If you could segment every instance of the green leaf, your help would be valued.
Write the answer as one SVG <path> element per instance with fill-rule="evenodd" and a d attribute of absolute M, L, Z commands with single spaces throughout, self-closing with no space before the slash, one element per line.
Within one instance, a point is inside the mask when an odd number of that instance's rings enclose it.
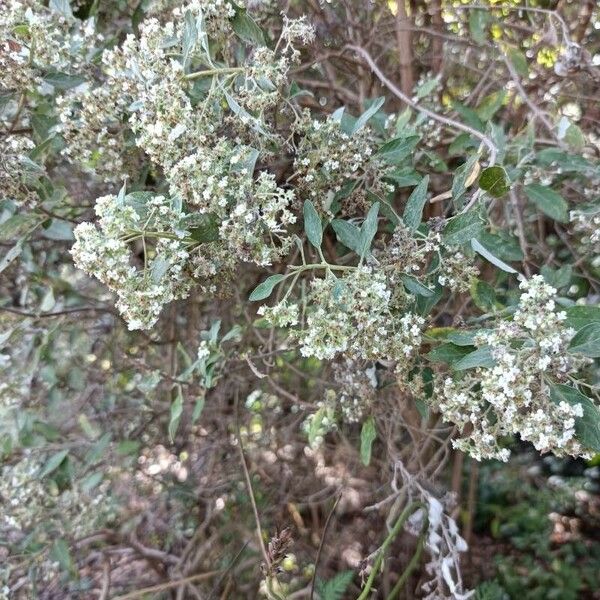
<path fill-rule="evenodd" d="M 219 239 L 219 230 L 220 222 L 217 216 L 213 213 L 208 213 L 202 214 L 198 213 L 194 213 L 188 216 L 191 217 L 189 225 L 193 225 L 189 229 L 191 238 L 201 243 L 207 243 L 215 241 Z"/>
<path fill-rule="evenodd" d="M 34 213 L 19 213 L 10 217 L 0 224 L 0 241 L 7 241 L 16 237 L 27 234 L 34 230 L 46 217 L 41 217 Z"/>
<path fill-rule="evenodd" d="M 509 49 L 507 53 L 507 57 L 515 69 L 516 72 L 522 77 L 528 77 L 529 73 L 528 63 L 527 59 L 523 53 L 516 49 Z"/>
<path fill-rule="evenodd" d="M 73 226 L 71 223 L 58 219 L 52 219 L 47 226 L 44 226 L 40 232 L 44 238 L 59 241 L 74 241 Z"/>
<path fill-rule="evenodd" d="M 448 245 L 462 245 L 469 242 L 472 238 L 476 238 L 483 228 L 483 222 L 477 210 L 472 210 L 452 218 L 447 223 L 443 231 L 443 240 Z"/>
<path fill-rule="evenodd" d="M 472 176 L 479 159 L 479 154 L 474 154 L 463 164 L 456 170 L 453 180 L 452 187 L 452 199 L 456 202 L 463 196 L 467 188 L 467 183 Z"/>
<path fill-rule="evenodd" d="M 600 306 L 594 305 L 589 305 L 581 306 L 577 305 L 566 309 L 567 317 L 565 321 L 565 325 L 574 329 L 577 331 L 591 323 L 600 323 Z"/>
<path fill-rule="evenodd" d="M 170 416 L 168 430 L 169 438 L 172 444 L 174 441 L 175 435 L 179 426 L 181 417 L 183 410 L 183 397 L 181 387 L 177 385 L 177 390 L 176 395 L 171 404 L 170 411 Z"/>
<path fill-rule="evenodd" d="M 492 311 L 496 304 L 496 296 L 494 288 L 486 282 L 478 279 L 474 279 L 471 284 L 470 289 L 470 293 L 473 300 L 478 308 L 485 312 Z"/>
<path fill-rule="evenodd" d="M 510 266 L 505 263 L 495 256 L 490 252 L 476 239 L 472 237 L 471 242 L 471 246 L 473 250 L 500 269 L 508 273 L 517 273 L 517 271 Z"/>
<path fill-rule="evenodd" d="M 424 285 L 416 278 L 412 276 L 406 274 L 401 276 L 402 281 L 405 288 L 412 294 L 427 297 L 432 297 L 435 292 Z"/>
<path fill-rule="evenodd" d="M 490 368 L 495 365 L 495 361 L 492 355 L 492 349 L 488 346 L 484 346 L 468 354 L 453 364 L 452 368 L 457 371 L 469 369 L 477 367 Z"/>
<path fill-rule="evenodd" d="M 473 346 L 474 344 L 475 332 L 457 331 L 451 331 L 446 338 L 448 341 L 460 346 Z"/>
<path fill-rule="evenodd" d="M 317 591 L 319 596 L 319 600 L 343 600 L 344 595 L 348 588 L 354 577 L 354 571 L 349 570 L 338 573 L 331 579 L 325 582 L 318 580 L 317 585 Z"/>
<path fill-rule="evenodd" d="M 528 184 L 524 189 L 527 196 L 544 214 L 557 221 L 563 223 L 569 222 L 568 211 L 568 204 L 559 193 L 548 187 L 540 184 Z"/>
<path fill-rule="evenodd" d="M 196 21 L 190 10 L 186 10 L 184 17 L 184 22 L 182 38 L 182 59 L 184 72 L 187 72 L 190 63 L 191 57 L 195 49 L 198 36 L 198 33 L 196 25 Z"/>
<path fill-rule="evenodd" d="M 475 42 L 482 45 L 486 43 L 487 39 L 487 33 L 486 29 L 490 19 L 490 16 L 485 9 L 478 10 L 478 9 L 469 10 L 469 29 L 472 37 Z"/>
<path fill-rule="evenodd" d="M 482 172 L 479 179 L 479 187 L 495 198 L 499 198 L 505 195 L 509 190 L 509 182 L 507 174 L 504 168 L 499 166 L 494 166 L 484 169 Z"/>
<path fill-rule="evenodd" d="M 248 14 L 245 8 L 234 5 L 235 15 L 232 19 L 231 22 L 233 30 L 238 37 L 243 40 L 252 44 L 260 46 L 265 46 L 266 44 L 264 33 L 256 23 Z"/>
<path fill-rule="evenodd" d="M 372 445 L 377 436 L 376 432 L 375 423 L 373 417 L 369 417 L 362 425 L 360 450 L 361 462 L 366 466 L 370 465 L 372 450 Z"/>
<path fill-rule="evenodd" d="M 492 93 L 485 97 L 477 107 L 476 111 L 481 120 L 485 122 L 489 121 L 502 106 L 506 97 L 506 90 L 499 90 Z"/>
<path fill-rule="evenodd" d="M 345 246 L 350 249 L 359 254 L 360 242 L 360 229 L 350 222 L 338 219 L 334 219 L 331 224 L 336 234 L 337 239 Z"/>
<path fill-rule="evenodd" d="M 590 358 L 600 358 L 600 323 L 590 323 L 579 330 L 572 339 L 568 348 L 571 353 L 575 353 L 582 354 Z"/>
<path fill-rule="evenodd" d="M 385 101 L 385 97 L 382 96 L 375 99 L 370 106 L 355 122 L 349 131 L 350 135 L 354 134 L 362 128 L 367 123 L 370 118 L 374 116 L 383 105 Z"/>
<path fill-rule="evenodd" d="M 440 362 L 450 364 L 454 364 L 473 351 L 473 347 L 469 346 L 460 346 L 453 343 L 444 343 L 429 352 L 426 356 L 427 359 L 432 362 Z"/>
<path fill-rule="evenodd" d="M 52 560 L 58 563 L 60 567 L 63 571 L 70 572 L 74 571 L 74 565 L 67 542 L 64 539 L 60 538 L 55 540 L 50 550 L 49 555 Z"/>
<path fill-rule="evenodd" d="M 575 419 L 575 429 L 578 440 L 586 447 L 596 452 L 600 452 L 600 411 L 590 398 L 584 395 L 575 388 L 562 384 L 550 384 L 550 396 L 553 402 L 557 404 L 564 401 L 573 406 L 579 404 L 583 407 L 583 416 Z"/>
<path fill-rule="evenodd" d="M 200 417 L 203 411 L 205 404 L 205 398 L 203 394 L 197 398 L 193 411 L 192 416 L 192 424 L 196 423 Z"/>
<path fill-rule="evenodd" d="M 51 85 L 58 90 L 63 91 L 71 89 L 80 85 L 86 81 L 83 77 L 55 71 L 47 73 L 43 78 L 45 82 Z"/>
<path fill-rule="evenodd" d="M 516 237 L 505 231 L 497 231 L 494 233 L 483 231 L 476 237 L 489 251 L 502 260 L 507 261 L 522 261 L 524 258 L 523 252 Z"/>
<path fill-rule="evenodd" d="M 377 232 L 378 224 L 377 219 L 380 205 L 379 202 L 375 202 L 370 209 L 360 229 L 359 255 L 362 259 L 368 253 L 373 239 Z"/>
<path fill-rule="evenodd" d="M 51 456 L 45 464 L 39 473 L 38 476 L 40 479 L 45 477 L 55 471 L 63 462 L 66 458 L 69 452 L 68 450 L 61 450 Z"/>
<path fill-rule="evenodd" d="M 544 278 L 547 283 L 558 290 L 566 286 L 570 283 L 573 273 L 573 269 L 571 265 L 567 264 L 555 270 L 547 265 L 542 266 L 540 273 Z"/>
<path fill-rule="evenodd" d="M 21 242 L 17 243 L 4 254 L 4 255 L 0 257 L 0 273 L 3 271 L 21 254 L 23 247 Z"/>
<path fill-rule="evenodd" d="M 377 155 L 381 157 L 387 164 L 398 164 L 411 154 L 419 141 L 421 136 L 417 135 L 412 135 L 412 136 L 396 138 L 386 143 L 377 151 Z"/>
<path fill-rule="evenodd" d="M 257 301 L 266 299 L 270 296 L 275 286 L 279 283 L 284 279 L 285 279 L 285 275 L 281 274 L 277 274 L 270 276 L 253 290 L 249 298 L 250 301 Z"/>
<path fill-rule="evenodd" d="M 441 77 L 437 76 L 432 78 L 427 79 L 424 83 L 417 87 L 415 94 L 417 99 L 421 99 L 427 96 L 433 92 L 438 86 L 440 82 L 440 78 Z"/>
<path fill-rule="evenodd" d="M 323 232 L 321 219 L 314 206 L 311 200 L 305 200 L 303 211 L 304 219 L 304 226 L 307 237 L 310 242 L 315 248 L 320 249 L 323 237 Z"/>
<path fill-rule="evenodd" d="M 408 199 L 403 215 L 403 220 L 405 224 L 411 231 L 415 231 L 421 222 L 423 209 L 427 199 L 427 190 L 429 181 L 429 177 L 427 174 L 419 183 L 411 193 Z"/>

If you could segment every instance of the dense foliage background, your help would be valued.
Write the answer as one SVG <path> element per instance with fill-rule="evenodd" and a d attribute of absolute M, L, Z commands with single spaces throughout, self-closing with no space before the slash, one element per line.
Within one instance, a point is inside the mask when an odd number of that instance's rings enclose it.
<path fill-rule="evenodd" d="M 211 599 L 474 598 L 481 600 L 599 598 L 600 540 L 600 202 L 600 6 L 595 0 L 441 1 L 229 0 L 0 0 L 0 599 L 135 598 Z"/>

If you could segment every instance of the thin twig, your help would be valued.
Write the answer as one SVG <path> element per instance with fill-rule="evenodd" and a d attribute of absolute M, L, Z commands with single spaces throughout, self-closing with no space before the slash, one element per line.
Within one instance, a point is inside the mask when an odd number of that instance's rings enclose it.
<path fill-rule="evenodd" d="M 181 579 L 145 588 L 120 596 L 113 598 L 113 600 L 130 600 L 135 598 L 139 598 L 149 593 L 158 592 L 174 588 L 184 584 L 201 581 L 212 578 L 214 576 L 222 572 L 217 570 L 191 576 Z"/>
<path fill-rule="evenodd" d="M 251 480 L 245 458 L 242 440 L 241 438 L 239 424 L 239 397 L 236 392 L 235 401 L 235 427 L 238 449 L 248 494 L 252 505 L 259 544 L 267 569 L 271 566 L 270 560 L 267 551 L 264 541 L 259 515 L 252 487 Z"/>
<path fill-rule="evenodd" d="M 329 525 L 332 519 L 334 513 L 342 496 L 342 492 L 340 491 L 330 512 L 329 513 L 324 526 L 315 561 L 314 569 L 311 581 L 310 590 L 310 594 L 309 598 L 312 600 L 314 595 L 317 572 L 320 559 L 325 540 Z"/>
<path fill-rule="evenodd" d="M 422 106 L 415 102 L 401 91 L 397 86 L 384 75 L 367 50 L 359 46 L 347 45 L 346 48 L 355 51 L 366 61 L 373 72 L 383 85 L 385 85 L 392 93 L 406 104 L 415 110 L 424 114 L 433 119 L 450 127 L 469 134 L 478 139 L 488 148 L 489 154 L 489 166 L 494 165 L 498 151 L 496 146 L 492 140 L 485 134 L 469 126 L 447 117 L 438 114 Z"/>

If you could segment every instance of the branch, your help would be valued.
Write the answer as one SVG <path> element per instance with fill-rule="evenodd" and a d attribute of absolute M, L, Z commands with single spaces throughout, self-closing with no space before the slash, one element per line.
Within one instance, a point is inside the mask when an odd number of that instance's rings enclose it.
<path fill-rule="evenodd" d="M 363 48 L 359 46 L 347 45 L 346 48 L 355 51 L 366 61 L 373 72 L 380 81 L 385 86 L 398 98 L 410 107 L 447 126 L 452 128 L 469 134 L 480 140 L 482 144 L 488 148 L 489 154 L 489 167 L 495 164 L 498 151 L 496 146 L 492 140 L 486 135 L 467 125 L 461 123 L 452 119 L 438 114 L 426 108 L 419 105 L 406 95 L 392 82 L 386 77 L 374 61 L 370 54 Z"/>

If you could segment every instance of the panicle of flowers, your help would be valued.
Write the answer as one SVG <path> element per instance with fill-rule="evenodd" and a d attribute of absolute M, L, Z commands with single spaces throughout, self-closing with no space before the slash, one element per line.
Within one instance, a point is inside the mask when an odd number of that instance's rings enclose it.
<path fill-rule="evenodd" d="M 462 292 L 468 291 L 472 278 L 477 276 L 479 272 L 473 260 L 454 248 L 443 243 L 441 236 L 437 231 L 430 230 L 425 238 L 415 237 L 401 222 L 396 227 L 390 239 L 375 251 L 377 259 L 394 286 L 402 286 L 402 275 L 426 275 L 434 257 L 438 257 L 437 266 L 434 271 L 437 275 L 437 282 L 453 291 Z"/>
<path fill-rule="evenodd" d="M 102 36 L 96 33 L 92 19 L 84 22 L 47 7 L 39 0 L 6 0 L 0 11 L 0 81 L 0 88 L 21 92 L 44 84 L 44 76 L 48 70 L 70 74 L 80 72 L 85 69 L 90 55 L 97 42 L 102 41 Z"/>
<path fill-rule="evenodd" d="M 296 216 L 288 209 L 294 197 L 293 191 L 283 189 L 278 187 L 272 174 L 261 172 L 256 180 L 252 180 L 252 193 L 247 195 L 245 201 L 239 201 L 227 217 L 222 222 L 219 230 L 222 237 L 242 261 L 255 263 L 260 266 L 270 265 L 275 260 L 288 252 L 292 240 L 287 234 L 287 227 L 296 221 Z"/>
<path fill-rule="evenodd" d="M 296 184 L 301 197 L 311 199 L 318 211 L 332 216 L 331 205 L 335 196 L 353 181 L 363 183 L 344 195 L 342 202 L 342 214 L 363 214 L 369 205 L 366 195 L 367 188 L 374 193 L 386 194 L 395 188 L 382 182 L 380 162 L 373 156 L 375 148 L 370 130 L 364 127 L 351 136 L 344 132 L 338 119 L 331 116 L 321 121 L 312 118 L 308 112 L 304 112 L 293 128 L 299 139 L 295 154 L 294 168 L 297 175 Z"/>
<path fill-rule="evenodd" d="M 289 303 L 286 299 L 271 306 L 263 305 L 258 308 L 258 314 L 263 317 L 271 326 L 284 328 L 285 327 L 297 325 L 299 321 L 299 304 Z"/>
<path fill-rule="evenodd" d="M 212 37 L 221 37 L 231 32 L 232 28 L 231 20 L 236 14 L 234 3 L 230 0 L 189 0 L 180 7 L 176 7 L 173 11 L 173 16 L 175 21 L 182 21 L 188 11 L 195 17 L 201 17 L 205 25 L 207 33 Z M 241 1 L 236 2 L 238 6 L 243 7 L 245 3 Z"/>
<path fill-rule="evenodd" d="M 570 220 L 573 232 L 576 236 L 576 240 L 579 246 L 579 251 L 581 255 L 586 257 L 591 265 L 595 268 L 600 267 L 600 210 L 596 207 L 591 207 L 590 209 L 570 211 Z"/>
<path fill-rule="evenodd" d="M 472 260 L 467 257 L 463 253 L 452 248 L 446 248 L 443 258 L 440 262 L 438 281 L 439 284 L 456 292 L 468 292 L 473 278 L 477 277 L 479 270 Z"/>
<path fill-rule="evenodd" d="M 185 273 L 186 264 L 190 256 L 189 246 L 179 226 L 181 215 L 166 198 L 159 196 L 143 199 L 142 209 L 120 197 L 107 196 L 97 199 L 95 210 L 99 218 L 99 228 L 88 222 L 81 223 L 74 230 L 76 241 L 71 251 L 76 266 L 97 278 L 118 295 L 117 307 L 128 323 L 129 329 L 147 329 L 155 323 L 164 305 L 176 299 L 187 296 L 192 283 Z M 139 266 L 134 265 L 130 244 L 141 239 L 142 246 L 143 264 Z M 150 240 L 156 239 L 155 248 L 150 252 L 146 246 L 146 236 Z M 162 238 L 161 232 L 167 232 Z"/>
<path fill-rule="evenodd" d="M 10 134 L 3 138 L 0 148 L 0 200 L 8 199 L 13 201 L 17 204 L 23 204 L 35 197 L 27 183 L 34 183 L 28 175 L 34 176 L 41 169 L 28 158 L 28 153 L 36 146 L 28 136 Z"/>
<path fill-rule="evenodd" d="M 67 92 L 56 100 L 59 121 L 54 130 L 61 135 L 66 143 L 60 154 L 69 162 L 80 165 L 85 171 L 96 175 L 106 182 L 117 182 L 127 170 L 126 158 L 123 151 L 126 145 L 124 129 L 120 123 L 128 103 L 126 98 L 111 86 L 100 86 L 92 87 L 86 83 Z"/>
<path fill-rule="evenodd" d="M 340 279 L 329 273 L 323 278 L 312 279 L 308 294 L 305 321 L 301 327 L 290 332 L 300 343 L 300 351 L 303 356 L 313 356 L 320 359 L 332 359 L 341 353 L 355 360 L 388 360 L 396 362 L 399 370 L 404 368 L 420 345 L 424 319 L 407 309 L 408 297 L 392 294 L 384 273 L 369 266 L 362 266 L 348 272 Z"/>
<path fill-rule="evenodd" d="M 376 397 L 377 380 L 374 365 L 369 367 L 363 362 L 359 362 L 343 356 L 341 361 L 334 363 L 333 368 L 333 380 L 337 387 L 337 405 L 343 421 L 347 423 L 359 423 L 363 420 Z"/>
<path fill-rule="evenodd" d="M 551 381 L 565 382 L 568 376 L 586 364 L 587 359 L 576 357 L 565 352 L 575 332 L 564 325 L 566 312 L 557 312 L 554 297 L 556 290 L 545 283 L 541 276 L 537 275 L 520 283 L 522 294 L 512 321 L 502 321 L 492 329 L 482 331 L 474 340 L 479 349 L 487 348 L 494 361 L 493 366 L 475 368 L 462 377 L 444 377 L 438 382 L 434 402 L 446 420 L 454 423 L 462 429 L 464 437 L 454 443 L 456 447 L 468 452 L 478 460 L 486 458 L 508 459 L 509 451 L 499 445 L 500 437 L 516 434 L 542 452 L 551 451 L 558 455 L 586 456 L 590 453 L 577 439 L 575 433 L 575 419 L 582 416 L 583 406 L 562 401 L 556 404 L 551 397 L 549 385 Z"/>

